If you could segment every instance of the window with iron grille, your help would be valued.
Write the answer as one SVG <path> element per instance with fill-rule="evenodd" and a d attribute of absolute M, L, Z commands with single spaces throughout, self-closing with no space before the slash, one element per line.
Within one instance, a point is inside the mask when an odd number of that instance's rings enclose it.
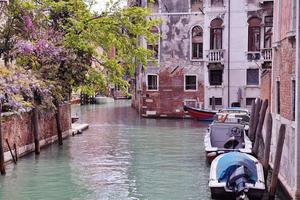
<path fill-rule="evenodd" d="M 251 106 L 253 101 L 255 101 L 256 98 L 246 98 L 246 104 L 247 106 Z"/>
<path fill-rule="evenodd" d="M 158 90 L 158 76 L 156 75 L 147 75 L 147 90 Z"/>
<path fill-rule="evenodd" d="M 197 76 L 195 75 L 185 75 L 185 90 L 187 91 L 191 90 L 189 91 L 193 91 L 197 90 Z"/>
<path fill-rule="evenodd" d="M 259 85 L 259 69 L 247 69 L 247 85 Z"/>
<path fill-rule="evenodd" d="M 220 106 L 223 105 L 222 102 L 222 98 L 215 98 L 215 105 L 219 106 L 218 105 Z M 210 105 L 212 105 L 212 98 L 210 98 L 209 101 Z"/>
<path fill-rule="evenodd" d="M 209 82 L 211 86 L 222 85 L 223 81 L 223 70 L 209 70 Z"/>

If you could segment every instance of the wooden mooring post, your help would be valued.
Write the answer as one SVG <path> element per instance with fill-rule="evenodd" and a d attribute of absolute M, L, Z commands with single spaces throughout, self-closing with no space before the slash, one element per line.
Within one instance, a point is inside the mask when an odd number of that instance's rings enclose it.
<path fill-rule="evenodd" d="M 264 100 L 264 102 L 263 102 L 259 116 L 258 123 L 255 133 L 255 137 L 253 149 L 253 152 L 257 157 L 259 152 L 259 144 L 262 138 L 263 138 L 262 134 L 263 124 L 264 126 L 265 117 L 268 106 L 268 100 Z"/>
<path fill-rule="evenodd" d="M 269 200 L 273 200 L 275 197 L 276 189 L 278 181 L 278 177 L 280 168 L 280 164 L 282 155 L 283 148 L 285 137 L 286 129 L 286 125 L 282 124 L 280 127 L 277 144 L 277 148 L 276 150 L 275 157 L 274 166 L 271 179 L 271 184 L 269 190 Z"/>
<path fill-rule="evenodd" d="M 39 144 L 40 139 L 39 134 L 40 134 L 39 123 L 39 114 L 37 108 L 33 108 L 32 113 L 33 111 L 33 118 L 32 116 L 33 121 L 33 125 L 34 129 L 33 133 L 34 135 L 35 153 L 36 155 L 40 154 L 40 142 Z"/>
<path fill-rule="evenodd" d="M 1 118 L 2 110 L 2 104 L 0 101 L 0 171 L 1 175 L 5 175 L 6 174 L 4 160 L 4 152 L 3 139 L 2 124 L 2 116 Z"/>
<path fill-rule="evenodd" d="M 266 134 L 265 139 L 264 151 L 263 160 L 262 165 L 263 163 L 264 175 L 266 181 L 269 171 L 269 161 L 271 145 L 272 133 L 272 128 L 273 122 L 271 113 L 268 113 L 267 118 Z"/>
<path fill-rule="evenodd" d="M 15 142 L 13 145 L 14 149 L 16 162 L 17 160 L 18 162 L 18 157 L 17 146 Z"/>
<path fill-rule="evenodd" d="M 254 124 L 254 120 L 256 107 L 256 103 L 254 99 L 252 102 L 251 108 L 251 112 L 249 124 L 249 130 L 248 134 L 249 138 L 251 134 L 252 135 L 253 128 Z"/>
<path fill-rule="evenodd" d="M 14 163 L 17 164 L 17 162 L 11 148 L 9 143 L 8 139 L 6 139 L 6 143 L 9 149 L 11 155 Z"/>
<path fill-rule="evenodd" d="M 249 136 L 251 141 L 254 142 L 255 140 L 257 126 L 259 121 L 259 117 L 262 104 L 262 100 L 259 98 L 257 98 L 256 103 L 254 115 L 253 124 L 250 131 L 251 131 Z"/>
<path fill-rule="evenodd" d="M 216 106 L 214 105 L 216 105 L 215 102 L 215 97 L 213 95 L 212 100 L 212 110 L 215 110 Z"/>

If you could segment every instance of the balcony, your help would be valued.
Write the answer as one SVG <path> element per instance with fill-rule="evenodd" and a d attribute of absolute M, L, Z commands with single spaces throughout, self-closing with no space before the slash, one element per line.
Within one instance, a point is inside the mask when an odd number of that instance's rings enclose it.
<path fill-rule="evenodd" d="M 249 51 L 245 54 L 247 54 L 247 60 L 249 61 L 266 62 L 272 62 L 272 49 L 270 48 L 265 48 L 258 51 Z"/>
<path fill-rule="evenodd" d="M 209 50 L 207 56 L 209 64 L 210 63 L 224 63 L 224 58 L 225 50 L 223 49 L 216 49 L 214 50 Z"/>
<path fill-rule="evenodd" d="M 261 59 L 265 62 L 272 62 L 272 49 L 270 48 L 264 48 L 266 49 L 261 49 Z"/>

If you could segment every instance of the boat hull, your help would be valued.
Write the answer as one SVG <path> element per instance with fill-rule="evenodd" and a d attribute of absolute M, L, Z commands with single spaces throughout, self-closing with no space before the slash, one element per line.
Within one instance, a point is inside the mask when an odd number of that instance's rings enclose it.
<path fill-rule="evenodd" d="M 229 168 L 234 165 L 243 163 L 243 165 L 247 166 L 246 161 L 242 162 L 238 161 L 236 162 L 231 159 L 237 158 L 238 160 L 238 154 L 244 155 L 242 156 L 246 158 L 253 163 L 252 170 L 255 170 L 256 174 L 256 182 L 246 182 L 245 184 L 247 189 L 247 193 L 246 194 L 249 199 L 256 199 L 254 200 L 262 199 L 263 196 L 265 191 L 265 183 L 263 169 L 262 165 L 260 164 L 256 158 L 248 154 L 240 153 L 237 152 L 233 153 L 227 153 L 227 155 L 232 154 L 232 158 L 224 163 L 224 159 L 225 156 L 227 160 L 226 154 L 221 155 L 214 159 L 211 165 L 210 175 L 209 180 L 209 187 L 211 191 L 211 197 L 214 199 L 235 199 L 235 195 L 233 191 L 229 189 L 228 189 L 226 180 L 219 180 L 220 176 L 218 174 L 222 169 Z M 228 164 L 231 163 L 230 165 L 226 166 L 222 166 L 222 164 Z M 219 166 L 218 167 L 220 161 L 221 165 Z M 223 159 L 222 161 L 219 160 Z M 255 169 L 254 167 L 255 164 Z"/>
<path fill-rule="evenodd" d="M 224 189 L 224 187 L 212 187 L 211 190 L 211 195 L 212 199 L 235 199 L 235 196 L 233 192 L 229 192 Z M 249 189 L 249 190 L 247 194 L 248 199 L 255 200 L 257 200 L 262 199 L 265 191 L 264 190 L 256 189 Z"/>
<path fill-rule="evenodd" d="M 184 110 L 187 111 L 190 116 L 198 120 L 203 121 L 213 121 L 215 116 L 217 112 L 204 110 L 200 109 L 193 108 L 188 106 L 184 106 Z"/>

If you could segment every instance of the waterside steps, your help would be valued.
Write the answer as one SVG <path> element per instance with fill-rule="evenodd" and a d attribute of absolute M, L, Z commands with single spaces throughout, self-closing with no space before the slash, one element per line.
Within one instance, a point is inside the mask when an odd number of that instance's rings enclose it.
<path fill-rule="evenodd" d="M 83 134 L 81 133 L 89 128 L 89 124 L 83 124 L 77 123 L 73 123 L 72 126 L 72 134 L 73 136 L 79 134 Z"/>

